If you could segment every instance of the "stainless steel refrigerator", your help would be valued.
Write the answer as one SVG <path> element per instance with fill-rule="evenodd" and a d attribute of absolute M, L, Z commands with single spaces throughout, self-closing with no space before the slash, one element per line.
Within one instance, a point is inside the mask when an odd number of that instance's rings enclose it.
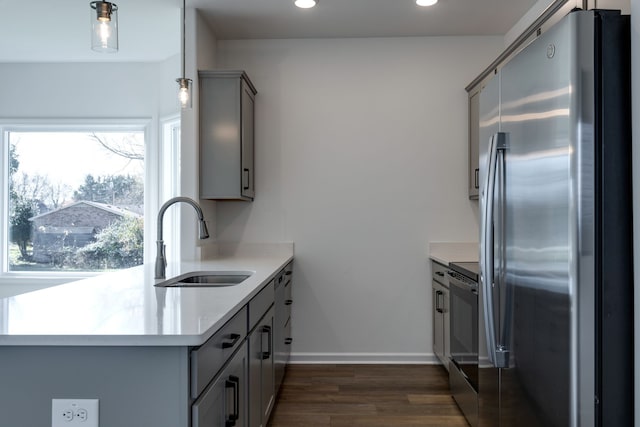
<path fill-rule="evenodd" d="M 484 427 L 605 427 L 633 426 L 633 286 L 631 200 L 631 167 L 629 19 L 616 11 L 573 11 L 537 38 L 502 67 L 480 93 L 480 163 L 481 267 L 479 307 L 479 362 L 478 385 L 479 426 Z"/>

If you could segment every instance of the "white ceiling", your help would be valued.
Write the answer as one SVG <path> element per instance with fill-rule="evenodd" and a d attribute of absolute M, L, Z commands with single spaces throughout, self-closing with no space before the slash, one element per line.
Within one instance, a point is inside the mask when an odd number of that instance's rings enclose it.
<path fill-rule="evenodd" d="M 271 38 L 293 38 L 431 36 L 448 35 L 503 35 L 535 4 L 537 0 L 442 0 L 432 7 L 417 7 L 414 0 L 320 0 L 317 6 L 311 9 L 299 9 L 293 5 L 293 0 L 187 0 L 188 4 L 201 9 L 220 39 Z"/>
<path fill-rule="evenodd" d="M 280 38 L 372 37 L 463 35 L 503 35 L 535 4 L 537 0 L 442 0 L 433 7 L 425 8 L 416 7 L 414 0 L 321 0 L 316 8 L 305 10 L 296 8 L 291 0 L 187 0 L 187 8 L 199 8 L 219 39 Z M 180 0 L 114 0 L 119 8 L 119 52 L 114 54 L 102 54 L 91 51 L 89 27 L 90 15 L 90 0 L 0 0 L 0 62 L 159 61 L 177 53 L 180 48 Z"/>

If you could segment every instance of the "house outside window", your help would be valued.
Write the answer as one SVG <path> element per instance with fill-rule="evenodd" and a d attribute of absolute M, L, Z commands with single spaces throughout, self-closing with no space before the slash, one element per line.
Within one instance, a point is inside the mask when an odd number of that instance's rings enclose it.
<path fill-rule="evenodd" d="M 3 132 L 3 147 L 5 151 L 4 193 L 8 208 L 3 217 L 2 243 L 5 248 L 2 263 L 4 273 L 86 273 L 116 270 L 142 264 L 144 259 L 145 126 L 97 126 L 94 131 L 90 125 L 62 128 L 42 126 L 24 127 L 13 129 L 5 128 Z"/>

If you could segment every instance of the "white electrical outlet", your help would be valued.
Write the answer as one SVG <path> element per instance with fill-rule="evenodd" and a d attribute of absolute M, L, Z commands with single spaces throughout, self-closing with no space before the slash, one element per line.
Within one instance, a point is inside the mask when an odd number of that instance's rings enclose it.
<path fill-rule="evenodd" d="M 52 427 L 99 427 L 99 399 L 52 399 Z"/>

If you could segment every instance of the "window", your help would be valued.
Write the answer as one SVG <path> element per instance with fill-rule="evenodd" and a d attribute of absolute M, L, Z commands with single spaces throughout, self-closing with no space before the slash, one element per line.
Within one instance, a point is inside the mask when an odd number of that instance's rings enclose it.
<path fill-rule="evenodd" d="M 4 274 L 24 274 L 69 275 L 116 270 L 142 264 L 144 259 L 145 165 L 145 124 L 107 126 L 100 124 L 93 126 L 84 124 L 76 126 L 41 125 L 5 127 L 2 132 L 4 153 L 2 191 L 7 208 L 3 214 L 1 240 L 3 247 L 2 269 Z"/>

